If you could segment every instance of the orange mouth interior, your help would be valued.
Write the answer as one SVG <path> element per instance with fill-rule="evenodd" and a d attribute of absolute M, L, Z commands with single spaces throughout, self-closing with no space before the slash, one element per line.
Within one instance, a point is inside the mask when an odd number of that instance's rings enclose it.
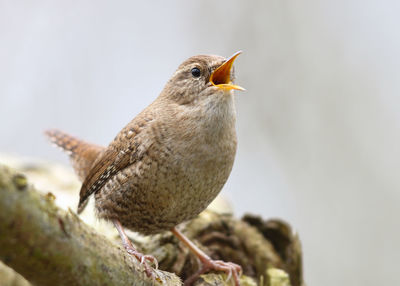
<path fill-rule="evenodd" d="M 233 90 L 245 90 L 245 89 L 239 86 L 232 83 L 231 75 L 231 71 L 233 66 L 233 63 L 237 56 L 241 55 L 241 51 L 239 51 L 232 56 L 225 62 L 220 66 L 211 74 L 210 81 L 213 85 L 223 89 Z"/>

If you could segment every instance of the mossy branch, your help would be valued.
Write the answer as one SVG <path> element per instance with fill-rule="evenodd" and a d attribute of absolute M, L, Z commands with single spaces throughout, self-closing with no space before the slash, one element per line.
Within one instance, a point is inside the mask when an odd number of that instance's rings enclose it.
<path fill-rule="evenodd" d="M 157 271 L 159 279 L 153 280 L 148 278 L 144 273 L 141 265 L 133 259 L 120 247 L 85 224 L 71 211 L 67 212 L 60 209 L 54 204 L 54 195 L 40 195 L 33 187 L 28 185 L 25 177 L 11 171 L 4 166 L 0 166 L 0 260 L 21 274 L 28 280 L 37 285 L 129 285 L 181 285 L 180 279 L 174 274 L 167 272 Z"/>
<path fill-rule="evenodd" d="M 184 279 L 196 271 L 199 267 L 197 259 L 190 254 L 187 248 L 181 246 L 176 238 L 168 232 L 150 237 L 145 241 L 133 241 L 143 252 L 156 256 L 162 269 L 167 271 L 157 270 L 157 280 L 150 279 L 144 274 L 142 265 L 128 255 L 122 247 L 100 234 L 80 220 L 73 211 L 65 211 L 55 206 L 53 194 L 42 195 L 29 185 L 26 178 L 4 166 L 0 166 L 0 260 L 20 274 L 33 284 L 40 285 L 163 285 L 182 285 L 178 275 Z M 242 265 L 244 273 L 241 278 L 241 286 L 259 285 L 266 286 L 304 286 L 302 275 L 301 248 L 298 236 L 293 233 L 289 225 L 279 220 L 265 221 L 258 217 L 249 215 L 238 221 L 231 215 L 205 211 L 198 217 L 184 226 L 184 232 L 213 258 L 237 263 Z M 219 285 L 226 285 L 226 274 L 210 273 L 202 276 L 194 286 Z M 5 266 L 0 263 L 0 281 L 2 273 L 1 268 Z"/>

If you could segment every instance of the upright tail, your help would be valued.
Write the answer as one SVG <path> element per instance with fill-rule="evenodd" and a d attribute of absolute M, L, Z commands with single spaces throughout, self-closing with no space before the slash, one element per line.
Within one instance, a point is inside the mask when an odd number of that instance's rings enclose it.
<path fill-rule="evenodd" d="M 59 130 L 52 129 L 45 131 L 45 135 L 49 138 L 49 140 L 53 143 L 60 147 L 69 154 L 73 167 L 80 180 L 84 181 L 95 161 L 101 153 L 105 148 L 94 144 L 88 143 L 84 141 L 67 134 Z"/>

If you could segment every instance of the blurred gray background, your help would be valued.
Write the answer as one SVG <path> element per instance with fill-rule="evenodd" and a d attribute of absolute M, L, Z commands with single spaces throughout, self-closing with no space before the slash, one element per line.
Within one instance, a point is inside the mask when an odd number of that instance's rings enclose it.
<path fill-rule="evenodd" d="M 239 144 L 235 166 L 223 192 L 232 202 L 238 216 L 246 212 L 261 214 L 265 217 L 279 217 L 289 221 L 299 233 L 304 247 L 305 278 L 308 285 L 399 285 L 400 237 L 400 181 L 399 177 L 400 145 L 400 70 L 400 3 L 395 1 L 170 1 L 12 1 L 0 0 L 0 151 L 67 163 L 66 156 L 48 144 L 41 134 L 45 128 L 56 127 L 88 140 L 106 145 L 124 125 L 156 97 L 179 64 L 189 56 L 201 53 L 229 56 L 240 49 L 244 52 L 236 61 L 237 82 L 248 90 L 244 93 L 237 93 L 237 125 Z"/>

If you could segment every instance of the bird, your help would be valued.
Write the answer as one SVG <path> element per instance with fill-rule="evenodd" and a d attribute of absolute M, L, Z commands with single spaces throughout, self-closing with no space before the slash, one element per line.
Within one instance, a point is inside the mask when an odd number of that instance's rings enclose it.
<path fill-rule="evenodd" d="M 241 86 L 234 84 L 235 76 L 233 63 L 241 52 L 237 52 L 228 59 L 215 55 L 201 55 L 193 56 L 184 61 L 173 74 L 157 98 L 124 127 L 106 148 L 77 138 L 57 129 L 46 130 L 45 135 L 56 145 L 60 147 L 68 153 L 73 167 L 82 184 L 79 195 L 78 214 L 84 210 L 90 196 L 94 195 L 96 212 L 98 217 L 112 222 L 118 231 L 126 251 L 144 264 L 146 273 L 150 278 L 153 274 L 153 269 L 150 264 L 157 268 L 157 260 L 153 256 L 140 253 L 132 244 L 125 232 L 125 228 L 148 236 L 169 230 L 198 257 L 202 265 L 199 270 L 185 281 L 185 285 L 190 285 L 202 274 L 211 270 L 226 272 L 233 279 L 236 286 L 240 285 L 241 265 L 212 259 L 184 235 L 177 227 L 180 223 L 193 219 L 209 205 L 221 190 L 230 175 L 237 149 L 236 116 L 234 97 L 234 90 L 245 90 Z"/>

